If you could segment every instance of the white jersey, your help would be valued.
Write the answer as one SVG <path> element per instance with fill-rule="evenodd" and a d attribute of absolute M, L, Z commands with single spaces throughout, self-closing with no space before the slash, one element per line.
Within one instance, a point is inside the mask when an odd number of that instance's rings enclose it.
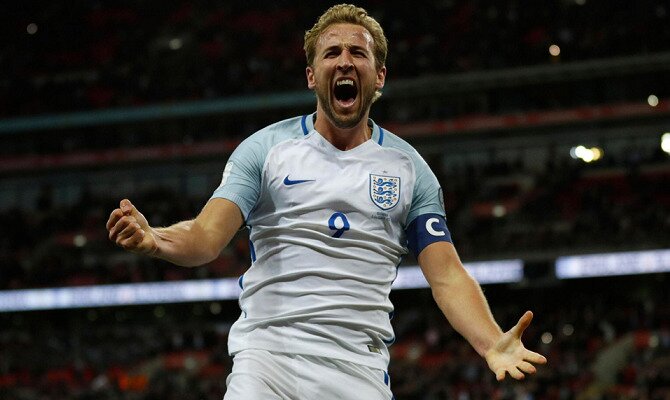
<path fill-rule="evenodd" d="M 229 349 L 232 355 L 247 348 L 336 358 L 386 370 L 389 361 L 388 346 L 395 340 L 390 321 L 393 311 L 389 295 L 401 259 L 407 252 L 406 227 L 418 216 L 430 213 L 444 215 L 439 183 L 425 162 L 414 149 L 401 139 L 372 123 L 372 138 L 353 149 L 345 151 L 337 149 L 313 128 L 313 114 L 276 123 L 247 138 L 232 154 L 224 171 L 222 183 L 212 196 L 232 200 L 241 209 L 250 232 L 252 265 L 240 279 L 242 290 L 239 301 L 242 313 L 230 330 Z"/>

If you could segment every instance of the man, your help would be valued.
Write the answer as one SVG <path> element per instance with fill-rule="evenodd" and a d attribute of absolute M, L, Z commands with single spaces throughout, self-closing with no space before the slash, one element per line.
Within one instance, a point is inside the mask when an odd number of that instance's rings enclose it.
<path fill-rule="evenodd" d="M 393 309 L 388 297 L 398 264 L 408 248 L 414 251 L 441 310 L 450 322 L 486 360 L 499 381 L 508 374 L 517 380 L 535 372 L 534 364 L 546 363 L 545 357 L 525 349 L 520 339 L 533 316 L 528 311 L 510 331 L 503 333 L 494 320 L 480 288 L 462 266 L 447 230 L 439 183 L 422 158 L 408 144 L 369 120 L 369 110 L 385 84 L 387 43 L 381 27 L 363 9 L 350 5 L 336 5 L 325 12 L 305 37 L 307 86 L 317 93 L 316 113 L 281 121 L 250 136 L 232 154 L 224 170 L 221 184 L 197 217 L 166 228 L 151 228 L 140 212 L 125 198 L 107 222 L 110 239 L 128 250 L 157 257 L 184 266 L 202 265 L 216 258 L 243 223 L 250 229 L 252 265 L 240 279 L 241 315 L 231 329 L 228 346 L 235 360 L 225 399 L 392 399 L 387 368 L 389 360 L 388 346 L 395 340 L 389 319 Z"/>

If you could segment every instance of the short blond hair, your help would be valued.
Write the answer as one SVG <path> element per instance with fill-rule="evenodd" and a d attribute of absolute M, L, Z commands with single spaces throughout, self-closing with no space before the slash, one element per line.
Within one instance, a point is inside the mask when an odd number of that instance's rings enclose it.
<path fill-rule="evenodd" d="M 369 31 L 373 39 L 374 45 L 373 53 L 375 58 L 375 66 L 378 71 L 385 65 L 388 49 L 388 43 L 382 28 L 374 18 L 370 17 L 365 9 L 349 4 L 340 4 L 331 7 L 321 15 L 313 27 L 305 33 L 304 40 L 304 49 L 306 56 L 308 66 L 313 67 L 315 57 L 317 41 L 321 34 L 331 25 L 341 23 L 348 23 L 362 26 Z"/>

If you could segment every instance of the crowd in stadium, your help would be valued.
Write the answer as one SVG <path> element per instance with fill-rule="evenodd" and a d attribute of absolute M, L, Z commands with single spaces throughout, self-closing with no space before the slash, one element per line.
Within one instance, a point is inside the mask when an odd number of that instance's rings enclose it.
<path fill-rule="evenodd" d="M 0 26 L 6 39 L 0 45 L 0 112 L 3 117 L 209 98 L 305 88 L 302 37 L 314 18 L 332 3 L 319 1 L 299 5 L 289 2 L 168 1 L 156 6 L 154 2 L 104 4 L 100 2 L 52 3 L 45 6 L 34 3 L 10 4 L 0 18 Z M 670 39 L 670 11 L 666 2 L 659 0 L 625 1 L 614 7 L 604 0 L 556 0 L 540 3 L 524 3 L 514 0 L 496 1 L 488 0 L 470 1 L 454 0 L 423 3 L 409 12 L 404 4 L 373 1 L 361 3 L 384 25 L 390 44 L 388 64 L 389 78 L 393 80 L 427 75 L 507 68 L 587 59 L 647 54 L 666 50 Z M 561 47 L 560 55 L 552 56 L 548 48 L 553 44 Z"/>
<path fill-rule="evenodd" d="M 463 399 L 503 399 L 572 400 L 589 393 L 597 399 L 632 399 L 665 400 L 670 392 L 670 299 L 664 287 L 668 282 L 663 276 L 654 278 L 601 278 L 532 288 L 486 287 L 495 315 L 504 326 L 512 325 L 521 308 L 533 306 L 538 318 L 524 336 L 528 345 L 546 354 L 551 364 L 540 368 L 538 374 L 520 383 L 497 383 L 483 361 L 442 318 L 427 291 L 415 290 L 395 293 L 396 313 L 394 324 L 398 340 L 392 347 L 391 377 L 395 398 L 412 400 Z M 0 316 L 3 327 L 0 344 L 3 356 L 0 365 L 0 397 L 18 400 L 44 399 L 221 399 L 231 362 L 227 354 L 226 340 L 233 313 L 227 314 L 235 304 L 198 304 L 192 305 L 167 305 L 118 309 L 91 309 L 83 311 L 57 311 Z M 607 367 L 607 359 L 613 355 L 624 361 L 621 367 Z M 612 385 L 598 386 L 596 376 L 611 378 Z M 653 294 L 654 302 L 644 297 Z"/>
<path fill-rule="evenodd" d="M 473 350 L 440 317 L 427 291 L 412 291 L 396 295 L 397 312 L 394 323 L 398 340 L 392 347 L 391 375 L 394 393 L 398 399 L 578 399 L 585 391 L 602 392 L 600 399 L 666 399 L 670 391 L 670 313 L 664 276 L 633 284 L 626 278 L 544 288 L 486 288 L 500 323 L 509 325 L 522 308 L 532 308 L 538 317 L 525 340 L 548 356 L 551 364 L 525 383 L 499 385 Z M 80 312 L 52 312 L 4 315 L 0 346 L 4 355 L 0 373 L 0 395 L 18 399 L 100 399 L 220 399 L 231 364 L 226 349 L 227 331 L 236 311 L 234 302 L 222 306 L 202 304 L 180 306 L 169 305 L 140 309 L 93 309 Z M 545 172 L 533 174 L 521 164 L 501 163 L 453 169 L 439 166 L 439 159 L 433 160 L 443 182 L 451 230 L 464 260 L 516 256 L 550 252 L 613 251 L 624 249 L 662 248 L 667 242 L 668 220 L 668 159 L 666 154 L 650 151 L 644 156 L 589 165 L 566 159 L 564 165 L 547 165 Z M 70 205 L 59 205 L 52 199 L 53 189 L 46 186 L 32 207 L 2 211 L 2 289 L 155 281 L 237 276 L 245 270 L 249 261 L 246 233 L 242 232 L 214 263 L 202 268 L 186 269 L 122 253 L 105 238 L 104 222 L 116 199 L 88 194 Z M 192 216 L 206 199 L 179 199 L 173 188 L 147 190 L 135 199 L 153 219 L 167 223 Z M 633 340 L 634 351 L 628 350 L 624 367 L 614 372 L 615 386 L 599 389 L 593 368 L 606 349 L 623 340 Z M 39 322 L 41 315 L 50 315 L 51 323 Z M 496 212 L 496 204 L 505 206 L 505 213 Z M 45 364 L 43 354 L 50 354 Z"/>
<path fill-rule="evenodd" d="M 616 159 L 615 155 L 591 165 L 565 157 L 558 165 L 549 164 L 539 173 L 519 163 L 495 162 L 481 166 L 443 167 L 439 158 L 430 161 L 442 184 L 449 226 L 462 259 L 468 260 L 525 257 L 536 253 L 551 254 L 663 248 L 667 243 L 670 220 L 667 210 L 670 205 L 670 158 L 658 149 L 641 149 L 631 158 Z M 33 203 L 0 211 L 0 258 L 4 267 L 0 280 L 0 289 L 12 289 L 61 285 L 75 285 L 240 276 L 250 260 L 246 232 L 242 231 L 218 259 L 205 268 L 185 269 L 145 258 L 125 255 L 108 240 L 105 224 L 109 214 L 119 201 L 117 193 L 90 193 L 84 190 L 76 201 L 63 204 L 54 201 L 54 187 L 45 184 Z M 150 187 L 143 193 L 136 193 L 132 200 L 158 227 L 194 217 L 208 198 L 184 198 L 177 187 Z"/>
<path fill-rule="evenodd" d="M 299 7 L 285 2 L 238 3 L 232 2 L 166 2 L 155 8 L 151 2 L 113 5 L 96 3 L 51 4 L 47 7 L 25 4 L 10 5 L 0 18 L 0 28 L 8 39 L 0 44 L 0 117 L 5 118 L 161 104 L 178 104 L 195 100 L 217 100 L 239 95 L 260 95 L 288 90 L 305 91 L 303 35 L 311 20 L 330 4 L 316 1 Z M 523 5 L 512 1 L 435 1 L 407 12 L 403 6 L 374 1 L 364 4 L 386 29 L 389 40 L 388 87 L 403 79 L 536 66 L 558 66 L 572 62 L 663 55 L 670 40 L 667 5 L 662 1 L 626 2 L 614 8 L 599 0 L 556 0 L 548 3 Z M 579 106 L 643 102 L 651 93 L 664 97 L 669 86 L 667 74 L 642 71 L 611 80 L 607 76 L 531 85 L 500 84 L 496 90 L 478 88 L 437 98 L 385 97 L 373 108 L 373 118 L 380 123 L 451 119 L 466 115 L 497 115 L 540 110 L 574 109 Z M 6 135 L 0 158 L 179 143 L 188 144 L 228 138 L 237 140 L 287 115 L 281 109 L 258 113 L 239 113 L 208 118 L 143 123 L 29 131 L 19 135 Z M 554 43 L 562 49 L 560 55 L 552 56 L 547 49 Z M 572 75 L 569 70 L 558 75 Z"/>

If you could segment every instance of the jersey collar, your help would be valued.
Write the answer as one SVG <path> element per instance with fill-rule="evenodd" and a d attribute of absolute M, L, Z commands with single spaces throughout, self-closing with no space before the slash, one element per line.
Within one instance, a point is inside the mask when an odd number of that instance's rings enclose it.
<path fill-rule="evenodd" d="M 368 120 L 368 125 L 372 127 L 371 140 L 375 141 L 377 144 L 382 145 L 384 140 L 384 130 L 379 126 L 370 118 Z M 304 135 L 308 135 L 314 128 L 314 123 L 316 119 L 316 112 L 312 113 L 313 114 L 303 115 L 301 122 L 301 126 Z"/>

